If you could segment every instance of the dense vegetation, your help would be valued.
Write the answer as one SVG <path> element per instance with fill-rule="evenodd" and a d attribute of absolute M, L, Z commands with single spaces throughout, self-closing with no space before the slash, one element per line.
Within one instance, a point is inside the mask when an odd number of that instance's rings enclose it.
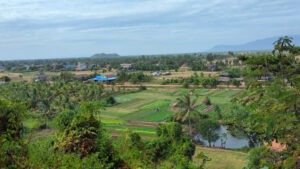
<path fill-rule="evenodd" d="M 250 166 L 254 168 L 267 166 L 271 168 L 295 168 L 299 167 L 299 160 L 300 146 L 299 142 L 300 136 L 300 127 L 299 123 L 300 117 L 299 105 L 300 91 L 299 93 L 300 77 L 300 66 L 293 55 L 289 55 L 286 53 L 292 53 L 293 46 L 290 39 L 288 37 L 284 37 L 275 42 L 274 55 L 270 56 L 256 57 L 247 58 L 246 61 L 250 72 L 249 77 L 248 90 L 236 101 L 243 105 L 234 116 L 233 125 L 243 130 L 249 137 L 252 142 L 252 145 L 258 145 L 270 143 L 275 140 L 285 145 L 287 148 L 282 151 L 269 150 L 268 148 L 264 147 L 257 148 L 251 151 L 250 156 Z M 269 81 L 256 81 L 260 77 L 268 77 Z"/>
<path fill-rule="evenodd" d="M 74 75 L 68 72 L 63 72 L 51 80 L 11 82 L 9 77 L 2 78 L 5 83 L 0 85 L 0 168 L 157 168 L 205 168 L 206 163 L 214 163 L 214 157 L 209 157 L 205 151 L 197 151 L 198 140 L 194 139 L 197 134 L 201 134 L 203 139 L 209 142 L 209 147 L 214 146 L 217 139 L 227 139 L 225 135 L 219 135 L 218 131 L 222 125 L 227 127 L 232 135 L 245 135 L 249 141 L 249 148 L 241 151 L 249 151 L 248 168 L 299 168 L 300 144 L 300 128 L 299 124 L 300 118 L 300 75 L 299 61 L 294 56 L 299 53 L 299 48 L 292 45 L 291 37 L 283 37 L 274 43 L 274 52 L 262 55 L 241 55 L 235 56 L 230 52 L 225 55 L 209 55 L 149 56 L 118 58 L 92 58 L 84 60 L 88 64 L 95 63 L 94 69 L 105 67 L 119 69 L 120 63 L 132 63 L 134 70 L 119 72 L 116 81 L 107 85 L 95 82 L 85 82 L 86 79 L 74 79 Z M 162 70 L 179 69 L 180 65 L 187 64 L 193 70 L 209 70 L 207 63 L 216 65 L 216 70 L 225 70 L 233 80 L 229 81 L 224 85 L 234 84 L 237 88 L 231 91 L 205 88 L 216 88 L 220 82 L 213 76 L 194 73 L 191 77 L 162 79 L 162 87 L 167 84 L 182 84 L 176 88 L 156 88 L 148 89 L 144 84 L 152 81 L 153 77 L 141 71 L 135 72 L 129 72 L 135 70 Z M 50 64 L 45 61 L 23 61 L 24 65 L 33 62 L 34 68 L 29 70 L 42 69 L 41 74 L 48 70 L 58 70 L 63 67 L 65 60 L 53 60 Z M 139 88 L 120 88 L 124 82 L 141 83 Z M 245 78 L 246 89 L 240 90 L 238 86 L 242 85 L 233 78 Z M 1 62 L 6 68 L 17 66 L 21 67 L 18 62 Z M 273 149 L 272 145 L 275 141 L 284 147 L 280 150 Z M 231 64 L 225 63 L 229 56 L 234 58 Z M 194 89 L 184 89 L 189 87 L 192 83 Z M 224 140 L 220 148 L 225 148 Z M 75 59 L 74 61 L 83 61 L 83 59 Z M 145 133 L 140 132 L 137 128 L 142 129 Z M 232 103 L 227 102 L 232 98 Z"/>
<path fill-rule="evenodd" d="M 188 54 L 161 55 L 145 56 L 146 55 L 138 56 L 131 56 L 115 57 L 111 58 L 105 57 L 100 58 L 96 57 L 79 58 L 59 59 L 32 60 L 10 61 L 0 61 L 0 66 L 4 67 L 8 70 L 15 72 L 28 71 L 37 71 L 41 70 L 48 71 L 56 71 L 75 70 L 77 63 L 82 63 L 86 66 L 87 70 L 101 70 L 108 71 L 112 69 L 123 69 L 119 64 L 128 63 L 132 64 L 132 68 L 135 70 L 147 71 L 168 70 L 177 70 L 184 64 L 190 67 L 193 71 L 200 70 L 210 70 L 212 69 L 206 66 L 209 64 L 215 64 L 215 70 L 223 70 L 233 65 L 238 65 L 240 64 L 237 56 L 241 55 L 240 53 L 226 52 L 224 53 L 212 53 L 204 54 L 200 53 Z M 265 52 L 250 52 L 247 54 L 242 56 L 257 56 L 265 54 Z"/>

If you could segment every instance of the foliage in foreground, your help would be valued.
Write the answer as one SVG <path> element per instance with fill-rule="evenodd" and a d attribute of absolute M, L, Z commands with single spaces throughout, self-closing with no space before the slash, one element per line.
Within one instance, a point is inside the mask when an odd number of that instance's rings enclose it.
<path fill-rule="evenodd" d="M 25 168 L 27 165 L 26 161 L 27 159 L 27 149 L 25 148 L 25 144 L 22 139 L 22 134 L 23 130 L 22 121 L 24 117 L 25 110 L 24 106 L 17 104 L 12 103 L 6 100 L 0 99 L 0 168 Z"/>
<path fill-rule="evenodd" d="M 24 144 L 25 139 L 21 136 L 23 107 L 0 99 L 1 113 L 1 163 L 1 168 L 98 168 L 159 168 L 184 168 L 188 169 L 197 167 L 192 163 L 192 157 L 195 151 L 195 146 L 191 141 L 189 137 L 182 132 L 181 124 L 173 123 L 161 125 L 157 128 L 157 134 L 158 138 L 150 141 L 143 141 L 138 134 L 128 132 L 125 136 L 113 141 L 102 127 L 101 122 L 95 118 L 97 112 L 98 106 L 89 102 L 82 104 L 77 110 L 67 110 L 56 116 L 58 129 L 57 135 L 38 139 L 34 138 L 35 141 L 28 140 L 29 144 Z"/>
<path fill-rule="evenodd" d="M 273 168 L 299 168 L 300 144 L 299 142 L 300 138 L 300 83 L 300 66 L 294 56 L 289 54 L 294 45 L 289 44 L 291 41 L 285 37 L 275 42 L 274 55 L 270 56 L 255 57 L 247 58 L 247 62 L 249 71 L 248 84 L 248 90 L 238 99 L 236 101 L 243 106 L 230 120 L 234 126 L 244 131 L 248 137 L 253 146 L 269 144 L 269 147 L 274 140 L 286 146 L 285 151 L 274 151 L 269 148 L 258 148 L 251 151 L 249 168 L 256 168 L 266 167 Z"/>
<path fill-rule="evenodd" d="M 195 146 L 187 135 L 183 134 L 180 124 L 176 123 L 171 123 L 164 125 L 160 125 L 157 129 L 157 134 L 158 138 L 148 141 L 142 141 L 140 136 L 136 133 L 127 132 L 127 133 L 116 141 L 115 140 L 116 149 L 119 153 L 121 158 L 132 168 L 170 168 L 187 169 L 196 167 L 191 161 L 193 155 L 195 151 Z"/>

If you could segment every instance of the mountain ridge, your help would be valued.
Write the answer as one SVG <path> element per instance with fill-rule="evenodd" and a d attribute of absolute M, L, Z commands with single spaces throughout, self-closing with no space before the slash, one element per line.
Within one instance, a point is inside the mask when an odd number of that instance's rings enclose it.
<path fill-rule="evenodd" d="M 119 54 L 115 53 L 97 53 L 89 57 L 94 58 L 112 58 L 121 57 Z"/>
<path fill-rule="evenodd" d="M 273 44 L 280 36 L 272 37 L 261 39 L 256 40 L 241 44 L 233 45 L 217 45 L 210 49 L 205 52 L 218 52 L 237 51 L 257 51 L 268 50 L 272 50 L 273 48 Z M 290 35 L 288 36 L 293 38 L 293 44 L 297 45 L 298 47 L 300 44 L 300 34 L 296 34 L 298 35 Z"/>

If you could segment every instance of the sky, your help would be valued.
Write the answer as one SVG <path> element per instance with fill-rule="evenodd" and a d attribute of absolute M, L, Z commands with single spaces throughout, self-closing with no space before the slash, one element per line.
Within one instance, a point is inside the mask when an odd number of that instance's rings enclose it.
<path fill-rule="evenodd" d="M 97 53 L 116 53 L 123 55 L 160 54 L 201 52 L 209 49 L 216 45 L 227 45 L 240 44 L 259 39 L 276 36 L 300 34 L 300 0 L 294 0 L 179 0 L 0 0 L 0 60 L 81 57 L 87 57 Z"/>

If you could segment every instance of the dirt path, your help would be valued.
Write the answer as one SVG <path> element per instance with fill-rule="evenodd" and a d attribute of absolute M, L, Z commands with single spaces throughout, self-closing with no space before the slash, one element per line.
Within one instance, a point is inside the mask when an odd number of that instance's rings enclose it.
<path fill-rule="evenodd" d="M 131 126 L 143 126 L 152 127 L 156 127 L 160 125 L 158 124 L 165 124 L 165 122 L 153 122 L 139 121 L 129 121 L 124 125 Z"/>

